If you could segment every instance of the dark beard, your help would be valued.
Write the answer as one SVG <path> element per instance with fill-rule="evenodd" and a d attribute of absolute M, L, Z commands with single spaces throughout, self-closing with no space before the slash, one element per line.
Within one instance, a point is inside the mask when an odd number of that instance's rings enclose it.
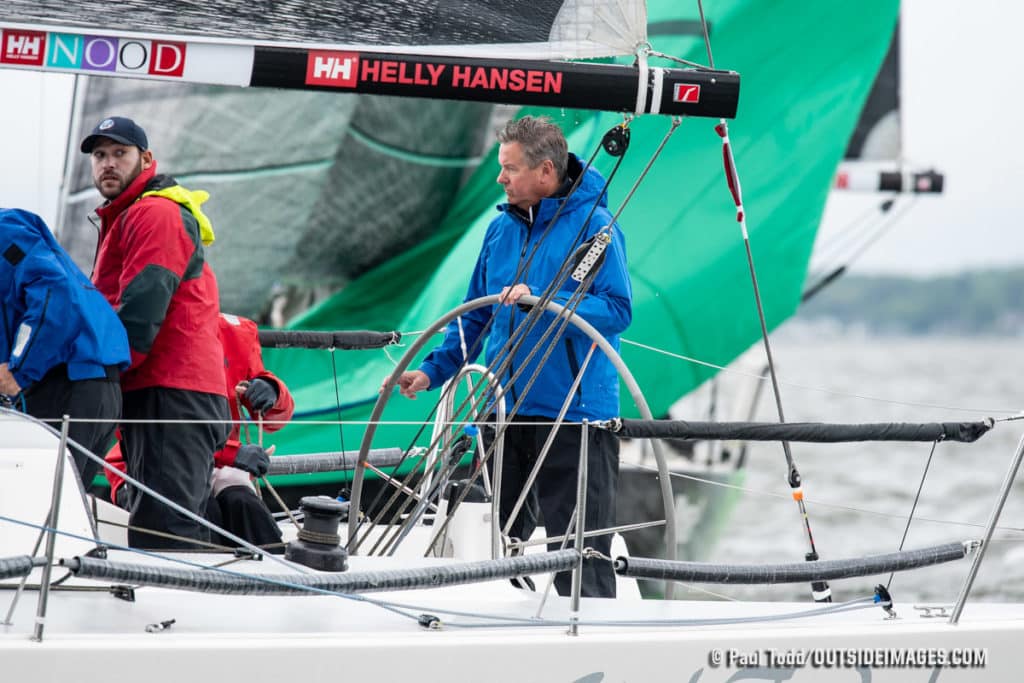
<path fill-rule="evenodd" d="M 124 180 L 116 191 L 111 194 L 105 193 L 102 188 L 99 180 L 94 181 L 95 187 L 99 190 L 101 195 L 108 200 L 112 200 L 119 196 L 142 172 L 142 160 L 141 155 L 135 167 L 131 172 Z"/>

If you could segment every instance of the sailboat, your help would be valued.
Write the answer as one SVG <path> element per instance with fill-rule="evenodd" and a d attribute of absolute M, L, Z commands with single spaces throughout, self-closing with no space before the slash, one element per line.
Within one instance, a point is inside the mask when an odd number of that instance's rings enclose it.
<path fill-rule="evenodd" d="M 806 583 L 850 574 L 905 569 L 975 555 L 974 572 L 986 547 L 970 540 L 875 557 L 753 568 L 664 565 L 625 554 L 613 560 L 621 578 L 618 600 L 559 598 L 543 588 L 550 572 L 577 566 L 582 557 L 572 550 L 496 558 L 486 503 L 466 503 L 431 525 L 413 525 L 392 555 L 351 553 L 328 573 L 262 553 L 145 555 L 113 541 L 117 509 L 85 494 L 65 456 L 66 439 L 22 414 L 0 413 L 0 511 L 3 527 L 0 573 L 14 590 L 0 649 L 7 674 L 59 678 L 97 669 L 114 682 L 144 675 L 156 681 L 247 674 L 266 679 L 299 675 L 387 676 L 458 680 L 780 680 L 845 680 L 854 668 L 873 680 L 976 679 L 981 672 L 997 681 L 1014 675 L 1013 650 L 1024 624 L 1020 605 L 972 604 L 961 620 L 971 576 L 953 612 L 937 607 L 926 615 L 906 613 L 883 589 L 842 604 L 641 601 L 635 577 L 691 581 L 760 575 Z M 684 115 L 737 118 L 730 136 L 744 181 L 764 303 L 768 327 L 795 310 L 817 220 L 845 139 L 830 129 L 853 126 L 856 106 L 869 87 L 896 15 L 896 2 L 765 5 L 738 0 L 722 3 L 713 15 L 719 57 L 744 75 L 743 105 L 737 110 L 739 74 L 704 68 L 679 70 L 704 92 L 728 85 L 734 97 L 707 110 L 688 106 L 695 93 L 648 63 L 644 32 L 606 54 L 642 52 L 635 65 L 579 65 L 580 73 L 625 73 L 633 89 L 625 101 L 605 104 L 600 84 L 580 101 L 527 91 L 520 104 L 643 110 L 670 98 Z M 629 251 L 638 293 L 632 335 L 640 342 L 721 365 L 747 346 L 762 324 L 749 304 L 749 280 L 733 204 L 722 184 L 720 142 L 692 134 L 678 142 L 680 157 L 659 159 L 621 217 L 624 226 L 638 226 Z M 14 0 L 0 14 L 4 66 L 71 71 L 81 66 L 47 62 L 47 45 L 71 46 L 90 37 L 163 45 L 183 44 L 204 68 L 168 77 L 175 51 L 165 47 L 149 79 L 194 78 L 199 82 L 334 89 L 308 78 L 352 79 L 353 63 L 338 53 L 362 51 L 363 33 L 341 40 L 312 31 L 337 16 L 318 7 L 312 16 L 291 3 L 274 3 L 299 35 L 193 38 L 198 33 L 222 33 L 218 17 L 255 32 L 244 20 L 262 9 L 207 2 L 203 13 L 168 35 L 165 15 L 145 15 L 143 3 L 67 7 Z M 294 321 L 295 329 L 333 329 L 343 312 L 351 327 L 422 331 L 453 315 L 494 194 L 482 174 L 461 195 L 431 240 L 359 276 L 337 295 Z M 360 442 L 358 461 L 368 463 L 377 438 L 402 443 L 405 422 L 422 423 L 422 410 L 377 396 L 380 378 L 396 366 L 374 350 L 337 375 L 350 401 L 325 401 L 335 382 L 331 355 L 280 351 L 265 359 L 295 390 L 296 401 L 334 419 L 291 425 L 280 443 L 297 452 L 336 450 Z M 637 390 L 617 430 L 664 425 L 680 438 L 732 438 L 740 427 L 686 431 L 687 425 L 628 418 L 657 412 L 713 371 L 709 367 L 643 360 L 640 346 L 624 354 Z M 467 7 L 348 4 L 332 7 L 345 19 L 412 16 L 420 32 L 458 22 Z M 385 61 L 395 63 L 393 87 L 428 88 L 435 53 L 422 44 L 400 53 L 390 37 L 370 92 L 381 92 Z M 637 178 L 674 122 L 661 116 L 627 121 L 635 139 L 620 176 Z M 334 499 L 309 501 L 302 530 L 353 539 L 363 511 L 353 497 L 346 524 Z M 607 129 L 623 123 L 622 114 L 573 112 L 562 117 L 573 148 L 596 148 Z M 554 89 L 543 74 L 559 70 L 567 84 L 575 63 L 523 64 L 523 52 L 501 45 L 490 63 L 468 67 L 542 72 L 536 88 Z M 992 425 L 901 427 L 926 439 L 978 437 Z M 551 17 L 580 14 L 608 19 L 589 3 L 552 3 Z M 643 15 L 640 3 L 611 3 L 616 29 Z M 704 48 L 699 37 L 687 36 L 664 49 L 695 59 Z M 821 53 L 802 70 L 790 69 L 790 55 L 808 55 L 807 37 Z M 503 40 L 517 24 L 490 4 L 478 3 L 495 14 Z M 459 60 L 492 59 L 448 44 L 441 51 Z M 668 3 L 651 3 L 646 16 L 654 26 L 669 14 Z M 504 579 L 534 574 L 539 591 L 524 591 Z M 545 46 L 544 59 L 595 56 L 603 51 L 566 54 Z M 771 24 L 770 49 L 750 38 Z M 515 20 L 525 16 L 521 3 L 501 3 Z M 398 368 L 415 361 L 416 342 L 403 352 Z M 1006 477 L 1011 483 L 1022 454 L 1018 448 Z M 769 22 L 776 12 L 795 19 L 780 26 Z M 798 432 L 781 430 L 768 437 L 795 440 Z M 275 45 L 274 38 L 319 41 Z M 633 207 L 657 207 L 660 220 Z M 289 521 L 290 543 L 304 539 Z"/>
<path fill-rule="evenodd" d="M 826 220 L 829 213 L 859 216 L 833 235 L 820 235 L 811 266 L 815 276 L 804 292 L 802 299 L 805 303 L 846 272 L 850 264 L 908 215 L 920 199 L 941 196 L 945 185 L 945 174 L 935 168 L 914 163 L 907 159 L 903 149 L 904 128 L 901 112 L 902 87 L 901 30 L 903 24 L 900 20 L 894 29 L 889 47 L 837 171 L 830 200 L 835 206 L 826 206 Z M 865 202 L 872 202 L 865 211 Z"/>

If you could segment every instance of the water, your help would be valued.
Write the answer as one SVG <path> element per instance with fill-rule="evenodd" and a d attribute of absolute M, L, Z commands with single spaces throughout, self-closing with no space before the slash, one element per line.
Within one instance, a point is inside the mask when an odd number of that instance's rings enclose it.
<path fill-rule="evenodd" d="M 1024 405 L 1024 392 L 1016 378 L 1022 341 L 1016 339 L 874 338 L 814 338 L 785 330 L 773 346 L 787 421 L 860 422 L 921 422 L 970 421 L 1011 416 Z M 792 444 L 792 453 L 803 478 L 811 529 L 822 560 L 896 551 L 931 449 L 928 443 L 860 443 L 856 444 Z M 1002 422 L 974 444 L 941 443 L 936 449 L 904 547 L 912 548 L 980 537 L 989 515 L 1024 428 L 1023 421 Z M 709 560 L 734 563 L 792 562 L 802 560 L 809 546 L 798 507 L 790 496 L 783 450 L 779 443 L 752 444 L 744 492 Z M 971 600 L 1024 600 L 1024 467 L 1005 505 L 1000 523 L 971 593 Z M 954 603 L 971 561 L 964 561 L 895 575 L 891 588 L 896 604 L 918 600 Z M 771 587 L 707 586 L 719 593 L 743 599 L 807 599 L 810 586 L 796 584 Z M 842 601 L 870 594 L 874 585 L 888 580 L 888 575 L 831 582 L 835 600 Z M 757 420 L 776 420 L 775 405 L 770 395 L 763 396 Z"/>

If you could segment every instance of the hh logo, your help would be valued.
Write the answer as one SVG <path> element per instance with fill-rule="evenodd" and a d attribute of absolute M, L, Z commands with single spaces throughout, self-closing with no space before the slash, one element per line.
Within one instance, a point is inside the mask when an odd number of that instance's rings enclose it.
<path fill-rule="evenodd" d="M 42 66 L 45 50 L 45 40 L 46 34 L 42 32 L 4 29 L 2 33 L 2 42 L 0 42 L 0 63 L 19 65 Z"/>
<path fill-rule="evenodd" d="M 339 87 L 354 88 L 358 81 L 358 67 L 359 57 L 358 53 L 350 52 L 322 51 L 309 51 L 305 84 Z"/>
<path fill-rule="evenodd" d="M 674 85 L 673 101 L 687 103 L 698 103 L 700 99 L 700 85 L 692 84 L 679 83 Z"/>

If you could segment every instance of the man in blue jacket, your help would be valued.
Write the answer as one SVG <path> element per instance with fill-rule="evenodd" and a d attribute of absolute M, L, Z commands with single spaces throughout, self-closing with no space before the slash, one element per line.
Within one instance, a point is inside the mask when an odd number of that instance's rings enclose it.
<path fill-rule="evenodd" d="M 59 245 L 42 219 L 31 212 L 0 208 L 0 393 L 12 397 L 12 404 L 31 415 L 46 420 L 59 429 L 61 416 L 95 419 L 100 422 L 70 422 L 69 437 L 96 455 L 106 453 L 121 413 L 120 370 L 128 366 L 129 354 L 126 332 L 113 309 Z M 71 451 L 86 488 L 100 466 L 72 447 Z"/>
<path fill-rule="evenodd" d="M 546 118 L 525 117 L 508 123 L 498 134 L 500 171 L 497 181 L 504 187 L 508 200 L 488 227 L 465 301 L 500 293 L 502 302 L 486 334 L 486 362 L 491 369 L 505 357 L 503 347 L 527 314 L 515 305 L 523 295 L 541 296 L 583 244 L 610 226 L 610 241 L 596 275 L 575 310 L 618 349 L 619 335 L 631 322 L 631 291 L 623 234 L 608 212 L 604 177 L 592 167 L 585 170 L 579 159 L 568 152 L 563 132 Z M 511 366 L 500 378 L 505 391 L 506 410 L 519 403 L 513 425 L 506 431 L 501 494 L 501 521 L 504 526 L 592 345 L 588 337 L 569 325 L 546 361 L 542 360 L 553 338 L 541 339 L 555 317 L 545 312 L 514 353 Z M 581 428 L 572 424 L 560 427 L 538 475 L 534 493 L 549 536 L 565 534 L 575 507 Z M 436 388 L 455 375 L 463 364 L 474 361 L 492 309 L 476 309 L 448 326 L 444 341 L 430 353 L 418 369 L 403 374 L 398 382 L 401 393 L 411 399 L 420 390 Z M 605 430 L 589 430 L 586 530 L 607 528 L 614 525 L 618 464 L 618 440 Z M 596 349 L 569 404 L 564 421 L 605 420 L 619 415 L 618 376 L 608 357 Z M 584 596 L 615 597 L 615 577 L 609 562 L 585 561 L 582 588 Z M 509 535 L 526 540 L 535 529 L 529 508 L 517 516 Z M 579 283 L 566 277 L 553 300 L 566 305 Z M 612 537 L 607 534 L 587 539 L 587 544 L 608 556 Z M 562 596 L 570 592 L 571 575 L 562 571 L 554 582 Z M 538 376 L 530 388 L 526 386 L 542 362 Z M 523 371 L 511 385 L 508 378 L 523 367 Z M 529 353 L 540 345 L 540 350 L 527 360 Z M 466 359 L 463 349 L 473 350 Z"/>

